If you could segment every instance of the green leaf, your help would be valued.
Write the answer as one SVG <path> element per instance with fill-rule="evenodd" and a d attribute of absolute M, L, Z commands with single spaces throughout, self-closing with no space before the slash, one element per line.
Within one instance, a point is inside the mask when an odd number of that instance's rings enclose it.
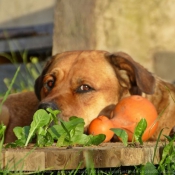
<path fill-rule="evenodd" d="M 57 139 L 57 144 L 55 145 L 60 146 L 67 146 L 71 143 L 69 143 L 65 141 L 66 135 L 64 135 L 66 134 L 62 135 L 58 138 Z"/>
<path fill-rule="evenodd" d="M 55 125 L 49 128 L 48 131 L 51 135 L 53 138 L 53 139 L 57 140 L 57 145 L 60 146 L 64 146 L 76 144 L 83 133 L 84 131 L 84 120 L 81 118 L 75 117 L 71 117 L 68 122 L 64 121 L 60 121 L 61 124 L 59 125 Z"/>
<path fill-rule="evenodd" d="M 81 141 L 85 138 L 84 133 L 84 124 L 85 124 L 83 120 L 81 120 L 83 119 L 79 120 L 76 126 L 76 127 L 71 130 L 70 131 L 70 140 L 71 142 L 76 143 L 76 142 L 80 144 Z M 71 117 L 70 123 L 73 121 Z M 76 119 L 77 118 L 73 119 L 76 120 Z"/>
<path fill-rule="evenodd" d="M 70 130 L 66 127 L 64 123 L 66 122 L 60 121 L 62 127 L 66 133 L 68 137 L 69 142 L 71 139 L 71 135 L 70 134 L 71 130 Z"/>
<path fill-rule="evenodd" d="M 1 150 L 1 149 L 4 143 L 4 138 L 6 127 L 2 122 L 0 125 L 0 152 Z"/>
<path fill-rule="evenodd" d="M 2 122 L 0 125 L 0 140 L 3 139 L 5 133 L 6 127 Z"/>
<path fill-rule="evenodd" d="M 169 156 L 173 153 L 173 149 L 175 152 L 174 148 L 174 144 L 173 146 L 174 140 L 172 140 L 164 147 L 162 155 L 162 158 L 159 164 L 159 169 L 160 169 L 165 166 L 167 159 L 168 157 L 169 159 Z"/>
<path fill-rule="evenodd" d="M 25 145 L 26 146 L 28 145 L 29 141 L 31 138 L 31 137 L 35 135 L 37 129 L 39 129 L 39 128 L 44 126 L 48 124 L 50 120 L 50 115 L 48 115 L 48 114 L 44 109 L 40 109 L 36 111 L 34 115 L 33 120 L 31 124 L 31 125 L 28 137 L 26 142 Z"/>
<path fill-rule="evenodd" d="M 76 144 L 84 145 L 88 145 L 89 143 L 90 138 L 89 135 L 83 134 L 83 133 L 79 135 L 78 134 L 76 139 L 72 139 L 72 142 Z"/>
<path fill-rule="evenodd" d="M 149 162 L 145 163 L 147 164 L 141 166 L 140 173 L 142 175 L 151 175 L 149 174 L 154 175 L 158 175 L 159 173 L 154 164 L 153 164 Z"/>
<path fill-rule="evenodd" d="M 95 136 L 89 135 L 90 139 L 87 145 L 98 145 L 104 141 L 106 137 L 106 135 L 102 134 L 100 134 Z"/>
<path fill-rule="evenodd" d="M 135 128 L 133 138 L 136 140 L 134 141 L 141 143 L 139 144 L 143 144 L 142 137 L 147 127 L 147 123 L 146 119 L 142 118 L 139 122 Z"/>
<path fill-rule="evenodd" d="M 53 126 L 48 129 L 50 130 L 48 130 L 54 139 L 58 139 L 61 135 L 63 135 L 67 133 L 69 136 L 70 134 L 70 132 L 76 128 L 76 131 L 80 133 L 79 134 L 83 133 L 84 131 L 84 124 L 85 124 L 83 119 L 82 118 L 74 117 L 73 118 L 71 117 L 68 122 L 64 121 L 60 121 L 62 122 L 62 126 L 61 124 L 59 125 L 53 125 Z M 74 133 L 76 133 L 75 130 Z"/>
<path fill-rule="evenodd" d="M 25 126 L 23 127 L 15 127 L 13 130 L 14 133 L 17 138 L 13 144 L 9 144 L 8 148 L 9 147 L 18 147 L 16 146 L 21 147 L 23 147 L 24 146 L 26 141 L 29 134 L 30 126 Z"/>
<path fill-rule="evenodd" d="M 83 119 L 74 116 L 70 118 L 68 122 L 63 121 L 59 121 L 62 123 L 59 125 L 55 125 L 48 129 L 49 132 L 56 141 L 57 139 L 57 146 L 64 146 L 80 144 L 81 145 L 97 145 L 103 142 L 104 141 L 106 136 L 102 134 L 95 136 L 89 135 L 85 135 L 84 132 L 84 124 L 85 124 Z"/>
<path fill-rule="evenodd" d="M 48 130 L 48 131 L 51 135 L 53 139 L 57 140 L 64 132 L 64 130 L 61 125 L 55 125 L 51 126 Z"/>
<path fill-rule="evenodd" d="M 52 120 L 53 122 L 54 120 L 54 124 L 57 125 L 58 125 L 58 120 L 57 115 L 62 111 L 57 110 L 53 110 L 50 108 L 45 109 L 48 111 L 50 116 Z"/>
<path fill-rule="evenodd" d="M 122 141 L 125 146 L 129 145 L 128 144 L 128 136 L 127 132 L 123 129 L 117 128 L 111 128 L 111 129 Z"/>
<path fill-rule="evenodd" d="M 37 146 L 42 147 L 47 146 L 51 146 L 54 142 L 54 141 L 51 135 L 50 136 L 50 132 L 49 134 L 47 131 L 45 135 L 38 135 L 37 138 Z"/>
<path fill-rule="evenodd" d="M 22 127 L 15 127 L 13 130 L 15 135 L 18 139 L 19 141 L 21 139 L 26 140 L 29 134 L 30 126 L 26 126 Z"/>

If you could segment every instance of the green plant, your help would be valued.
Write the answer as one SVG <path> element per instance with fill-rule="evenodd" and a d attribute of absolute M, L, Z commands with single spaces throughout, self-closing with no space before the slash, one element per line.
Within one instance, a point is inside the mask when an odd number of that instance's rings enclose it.
<path fill-rule="evenodd" d="M 97 145 L 103 142 L 105 138 L 105 135 L 101 134 L 96 136 L 88 135 L 84 134 L 84 121 L 82 118 L 74 117 L 70 117 L 69 121 L 62 121 L 60 118 L 59 123 L 58 123 L 56 119 L 57 114 L 61 111 L 56 110 L 54 111 L 50 109 L 46 109 L 50 112 L 48 114 L 44 109 L 39 109 L 34 115 L 33 120 L 30 126 L 19 127 L 15 127 L 14 132 L 17 138 L 17 140 L 13 143 L 8 144 L 7 147 L 12 146 L 10 147 L 15 147 L 19 146 L 23 147 L 28 145 L 33 140 L 31 139 L 36 138 L 36 146 L 42 147 L 44 146 L 48 146 L 52 145 L 55 141 L 57 142 L 57 146 L 67 146 L 79 144 L 82 145 L 93 145 L 91 144 Z"/>
<path fill-rule="evenodd" d="M 121 140 L 126 147 L 128 144 L 128 136 L 127 132 L 123 129 L 117 128 L 111 128 L 111 129 Z"/>
<path fill-rule="evenodd" d="M 1 151 L 1 150 L 3 146 L 4 142 L 4 139 L 6 127 L 3 123 L 1 124 L 0 125 L 0 153 Z"/>
<path fill-rule="evenodd" d="M 147 126 L 147 122 L 143 117 L 138 123 L 135 128 L 134 131 L 132 142 L 133 145 L 136 141 L 137 142 L 141 144 L 143 144 L 142 137 Z M 125 146 L 129 145 L 128 144 L 128 136 L 127 132 L 123 129 L 117 128 L 112 128 L 111 130 L 119 137 Z"/>
<path fill-rule="evenodd" d="M 159 162 L 158 171 L 165 175 L 166 174 L 171 175 L 174 171 L 175 173 L 175 145 L 174 147 L 175 136 L 171 138 L 167 136 L 165 137 L 168 139 L 169 143 L 166 145 L 165 145 L 163 149 L 161 161 Z"/>
<path fill-rule="evenodd" d="M 147 123 L 146 119 L 142 118 L 136 126 L 134 130 L 134 133 L 132 141 L 133 143 L 135 141 L 141 143 L 139 144 L 143 144 L 143 142 L 142 137 L 147 127 Z"/>

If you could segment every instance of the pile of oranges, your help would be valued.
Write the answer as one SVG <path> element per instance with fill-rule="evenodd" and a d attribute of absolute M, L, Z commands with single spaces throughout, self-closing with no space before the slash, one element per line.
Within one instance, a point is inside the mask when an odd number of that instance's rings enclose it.
<path fill-rule="evenodd" d="M 152 103 L 147 99 L 141 96 L 135 95 L 134 95 L 122 99 L 115 107 L 111 114 L 111 119 L 110 119 L 105 116 L 100 116 L 94 119 L 90 124 L 88 129 L 88 133 L 93 135 L 104 134 L 106 135 L 106 139 L 103 141 L 106 142 L 110 141 L 114 134 L 110 129 L 113 128 L 119 128 L 123 129 L 127 132 L 128 136 L 128 141 L 132 141 L 133 136 L 135 127 L 142 118 L 146 119 L 147 123 L 147 128 L 144 133 L 141 140 L 145 141 L 149 139 L 155 132 L 158 124 L 157 119 L 158 115 L 156 109 Z"/>

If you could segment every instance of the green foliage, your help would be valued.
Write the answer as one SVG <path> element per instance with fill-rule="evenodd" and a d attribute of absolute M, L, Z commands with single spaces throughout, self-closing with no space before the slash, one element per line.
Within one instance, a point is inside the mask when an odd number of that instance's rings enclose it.
<path fill-rule="evenodd" d="M 33 136 L 34 136 L 38 129 L 38 135 L 41 136 L 39 135 L 45 136 L 46 134 L 46 126 L 49 122 L 50 125 L 50 119 L 51 119 L 48 114 L 44 109 L 39 109 L 34 115 L 32 123 L 31 122 L 29 133 L 26 141 L 25 146 L 27 146 L 32 137 Z M 40 138 L 39 136 L 38 140 Z"/>
<path fill-rule="evenodd" d="M 143 144 L 142 137 L 147 127 L 147 122 L 143 117 L 136 126 L 134 130 L 134 132 L 133 136 L 132 143 L 137 142 L 141 144 Z M 123 129 L 117 128 L 112 128 L 111 130 L 119 137 L 125 146 L 129 145 L 128 144 L 128 136 L 127 132 Z"/>
<path fill-rule="evenodd" d="M 74 117 L 70 117 L 69 121 L 64 121 L 60 120 L 58 124 L 57 114 L 61 111 L 56 110 L 54 111 L 50 109 L 46 109 L 51 113 L 47 113 L 44 109 L 38 109 L 40 110 L 36 111 L 33 117 L 33 120 L 30 126 L 20 127 L 16 127 L 14 128 L 14 132 L 17 138 L 17 140 L 13 143 L 8 144 L 7 147 L 16 147 L 18 146 L 23 147 L 28 145 L 32 140 L 34 137 L 36 140 L 36 146 L 40 147 L 49 146 L 53 144 L 55 142 L 57 142 L 57 146 L 72 146 L 77 144 L 82 145 L 98 145 L 104 141 L 105 139 L 105 135 L 101 134 L 96 136 L 88 135 L 84 134 L 84 121 L 82 118 Z"/>
<path fill-rule="evenodd" d="M 159 173 L 156 167 L 154 166 L 156 165 L 151 164 L 153 163 L 148 162 L 144 165 L 138 166 L 136 166 L 134 172 L 135 170 L 135 174 L 144 175 L 151 175 L 149 174 L 154 175 L 159 175 Z"/>
<path fill-rule="evenodd" d="M 171 138 L 166 136 L 164 136 L 168 138 L 169 142 L 168 144 L 164 145 L 162 153 L 162 157 L 158 165 L 156 166 L 154 165 L 154 161 L 150 162 L 149 162 L 144 165 L 139 166 L 135 167 L 135 170 L 141 174 L 144 175 L 151 174 L 156 175 L 161 174 L 166 175 L 170 175 L 174 174 L 175 170 L 175 147 L 174 145 L 175 137 Z M 152 159 L 154 160 L 154 158 Z"/>
<path fill-rule="evenodd" d="M 174 171 L 175 173 L 175 145 L 174 147 L 175 136 L 172 138 L 168 137 L 170 138 L 168 138 L 169 142 L 168 144 L 164 146 L 162 156 L 162 158 L 159 164 L 158 168 L 159 172 L 161 172 L 163 174 L 169 174 L 169 175 L 173 173 Z"/>
<path fill-rule="evenodd" d="M 120 138 L 125 146 L 129 145 L 128 144 L 128 135 L 126 131 L 122 129 L 118 128 L 112 128 L 111 130 Z"/>
<path fill-rule="evenodd" d="M 143 144 L 142 137 L 147 127 L 147 123 L 146 119 L 142 118 L 139 122 L 135 128 L 133 137 L 133 141 L 136 140 L 134 141 L 141 143 L 139 144 Z"/>
<path fill-rule="evenodd" d="M 1 124 L 0 125 L 0 153 L 1 151 L 1 150 L 3 146 L 4 141 L 5 129 L 6 131 L 6 127 L 3 123 Z"/>

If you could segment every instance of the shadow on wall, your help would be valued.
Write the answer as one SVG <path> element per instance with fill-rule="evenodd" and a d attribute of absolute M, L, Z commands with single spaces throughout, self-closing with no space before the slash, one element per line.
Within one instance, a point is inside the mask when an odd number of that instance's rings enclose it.
<path fill-rule="evenodd" d="M 43 10 L 37 11 L 37 12 L 26 15 L 22 15 L 24 16 L 18 18 L 14 18 L 5 22 L 2 22 L 1 25 L 0 29 L 11 28 L 13 25 L 13 29 L 16 25 L 16 27 L 26 27 L 27 25 L 26 26 L 26 21 L 31 21 L 31 24 L 35 25 L 39 25 L 39 22 L 38 21 L 40 21 L 40 24 L 49 23 L 54 21 L 51 21 L 51 17 L 52 19 L 54 15 L 54 8 L 52 7 L 48 7 L 50 8 L 47 8 Z M 39 19 L 37 20 L 37 24 L 35 24 L 36 19 Z M 6 27 L 1 27 L 4 26 Z"/>

